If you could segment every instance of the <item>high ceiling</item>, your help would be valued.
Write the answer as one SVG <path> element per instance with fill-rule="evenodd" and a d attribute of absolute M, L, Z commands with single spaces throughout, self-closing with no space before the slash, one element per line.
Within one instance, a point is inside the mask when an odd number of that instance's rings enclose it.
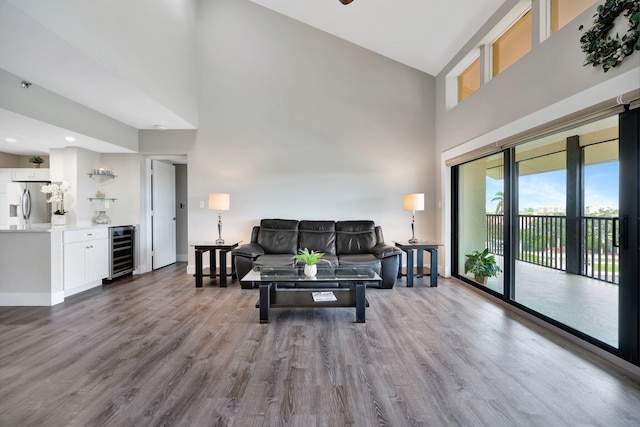
<path fill-rule="evenodd" d="M 437 75 L 453 57 L 502 4 L 505 0 L 355 0 L 346 6 L 337 0 L 250 0 L 255 3 L 431 75 Z M 48 28 L 19 9 L 20 2 L 16 0 L 0 0 L 0 38 L 6 42 L 0 44 L 0 68 L 29 80 L 42 87 L 137 129 L 153 129 L 155 124 L 161 124 L 169 129 L 183 129 L 192 128 L 190 124 L 124 79 L 107 72 L 90 58 L 84 57 L 76 47 L 65 43 Z M 64 142 L 57 141 L 65 134 L 64 129 L 48 127 L 46 123 L 33 124 L 0 108 L 0 151 L 18 154 L 42 154 Z M 100 140 L 87 141 L 87 148 L 102 152 L 118 152 L 117 147 Z M 18 136 L 21 143 L 6 143 L 4 138 Z"/>
<path fill-rule="evenodd" d="M 438 74 L 452 58 L 502 4 L 504 0 L 357 0 L 345 6 L 337 0 L 250 0 L 256 3 L 314 27 L 434 76 Z"/>

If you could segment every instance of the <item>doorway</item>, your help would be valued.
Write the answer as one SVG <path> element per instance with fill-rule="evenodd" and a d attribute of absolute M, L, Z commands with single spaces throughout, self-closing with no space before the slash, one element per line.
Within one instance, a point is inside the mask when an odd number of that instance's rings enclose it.
<path fill-rule="evenodd" d="M 174 263 L 178 261 L 186 261 L 188 249 L 187 226 L 187 161 L 186 156 L 149 156 L 146 163 L 147 175 L 147 192 L 148 196 L 147 213 L 147 247 L 151 249 L 147 253 L 147 264 L 154 270 Z"/>
<path fill-rule="evenodd" d="M 151 165 L 152 172 L 151 177 L 151 216 L 152 238 L 152 269 L 157 269 L 176 262 L 176 222 L 175 199 L 175 169 L 174 165 L 164 161 L 158 160 L 152 160 Z"/>

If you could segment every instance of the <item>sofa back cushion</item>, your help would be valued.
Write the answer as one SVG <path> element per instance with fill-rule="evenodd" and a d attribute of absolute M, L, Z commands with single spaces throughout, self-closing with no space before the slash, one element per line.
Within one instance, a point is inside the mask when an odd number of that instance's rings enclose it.
<path fill-rule="evenodd" d="M 271 219 L 262 219 L 260 227 L 257 242 L 264 250 L 266 254 L 296 254 L 298 247 L 298 227 L 299 221 L 295 220 Z"/>
<path fill-rule="evenodd" d="M 300 250 L 305 248 L 330 255 L 336 255 L 336 238 L 335 221 L 308 221 L 304 220 L 299 222 L 299 238 L 298 243 Z"/>
<path fill-rule="evenodd" d="M 369 252 L 376 244 L 376 240 L 375 225 L 373 221 L 338 221 L 336 224 L 336 249 L 338 255 L 364 254 Z"/>

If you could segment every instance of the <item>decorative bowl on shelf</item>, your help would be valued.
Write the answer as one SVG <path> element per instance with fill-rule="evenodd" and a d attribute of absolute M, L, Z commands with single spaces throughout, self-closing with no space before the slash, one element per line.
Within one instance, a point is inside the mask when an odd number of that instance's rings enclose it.
<path fill-rule="evenodd" d="M 94 219 L 95 224 L 107 224 L 111 223 L 111 219 L 107 216 L 106 211 L 110 209 L 112 204 L 118 200 L 114 198 L 98 197 L 89 198 L 89 199 L 94 207 L 98 214 Z M 105 194 L 99 193 L 103 196 Z"/>

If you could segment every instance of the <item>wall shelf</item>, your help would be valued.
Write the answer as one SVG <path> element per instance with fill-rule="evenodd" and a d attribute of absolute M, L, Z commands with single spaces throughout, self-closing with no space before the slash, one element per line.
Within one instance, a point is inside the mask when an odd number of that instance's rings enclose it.
<path fill-rule="evenodd" d="M 92 198 L 88 198 L 88 199 L 92 204 L 96 210 L 100 211 L 104 211 L 110 209 L 112 204 L 116 202 L 118 200 L 114 198 L 106 198 L 90 197 Z"/>
<path fill-rule="evenodd" d="M 108 180 L 117 178 L 116 177 L 116 175 L 103 173 L 88 173 L 89 176 L 96 181 L 102 183 Z"/>

